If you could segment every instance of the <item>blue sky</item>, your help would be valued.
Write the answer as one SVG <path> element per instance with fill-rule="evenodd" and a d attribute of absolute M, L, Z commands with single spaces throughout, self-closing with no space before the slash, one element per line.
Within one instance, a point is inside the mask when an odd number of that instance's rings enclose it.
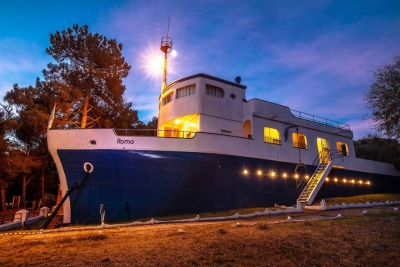
<path fill-rule="evenodd" d="M 129 76 L 125 79 L 126 91 L 125 96 L 139 112 L 140 119 L 146 122 L 156 115 L 161 84 L 161 76 L 150 75 L 146 63 L 151 55 L 159 55 L 160 38 L 166 35 L 168 18 L 171 18 L 169 34 L 173 39 L 173 47 L 178 53 L 176 57 L 171 57 L 168 82 L 189 75 L 202 72 L 233 81 L 236 76 L 241 76 L 243 84 L 247 86 L 247 99 L 257 98 L 285 105 L 295 110 L 350 124 L 356 139 L 373 132 L 370 121 L 363 119 L 368 111 L 362 98 L 373 78 L 372 71 L 383 64 L 391 62 L 394 55 L 400 55 L 400 1 L 378 0 L 343 1 L 291 0 L 274 1 L 190 0 L 182 1 L 154 0 L 136 1 L 122 0 L 70 1 L 52 0 L 10 0 L 0 2 L 0 98 L 16 83 L 22 86 L 34 85 L 36 77 L 42 78 L 42 71 L 52 59 L 44 52 L 49 45 L 49 34 L 63 30 L 75 24 L 88 25 L 91 32 L 98 33 L 122 43 L 125 60 L 132 66 Z"/>

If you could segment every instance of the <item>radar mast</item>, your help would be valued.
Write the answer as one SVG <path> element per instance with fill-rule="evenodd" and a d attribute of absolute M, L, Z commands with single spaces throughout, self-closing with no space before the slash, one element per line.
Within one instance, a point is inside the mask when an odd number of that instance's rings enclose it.
<path fill-rule="evenodd" d="M 169 19 L 168 24 L 167 34 L 166 36 L 161 38 L 161 45 L 160 49 L 164 54 L 163 74 L 162 90 L 161 92 L 162 94 L 167 85 L 167 68 L 168 58 L 167 54 L 171 52 L 172 50 L 172 39 L 168 36 L 169 32 L 170 17 Z"/>

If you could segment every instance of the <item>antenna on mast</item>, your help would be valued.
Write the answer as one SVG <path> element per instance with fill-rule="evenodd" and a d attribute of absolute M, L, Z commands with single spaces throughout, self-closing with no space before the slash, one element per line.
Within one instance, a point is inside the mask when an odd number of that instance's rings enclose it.
<path fill-rule="evenodd" d="M 167 32 L 167 36 L 161 38 L 161 45 L 160 49 L 164 54 L 163 76 L 162 90 L 161 94 L 163 92 L 167 85 L 167 63 L 168 59 L 167 54 L 171 52 L 172 50 L 172 39 L 168 36 L 169 32 L 170 17 L 169 16 Z"/>

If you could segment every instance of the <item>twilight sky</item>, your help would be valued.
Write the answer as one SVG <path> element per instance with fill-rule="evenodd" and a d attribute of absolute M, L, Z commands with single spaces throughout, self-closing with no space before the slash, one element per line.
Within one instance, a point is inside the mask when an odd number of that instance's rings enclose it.
<path fill-rule="evenodd" d="M 98 33 L 122 43 L 125 60 L 132 66 L 129 76 L 125 79 L 126 91 L 125 96 L 139 112 L 139 118 L 146 122 L 157 115 L 158 99 L 161 88 L 161 74 L 157 76 L 149 72 L 147 65 L 152 56 L 162 56 L 159 47 L 161 37 L 166 36 L 168 19 L 171 18 L 169 35 L 173 40 L 173 49 L 177 51 L 177 57 L 170 57 L 169 83 L 182 77 L 198 73 L 205 73 L 233 81 L 236 76 L 241 76 L 243 84 L 247 86 L 247 99 L 257 98 L 284 105 L 296 110 L 349 124 L 357 140 L 372 132 L 370 122 L 364 119 L 367 110 L 362 97 L 372 80 L 372 71 L 383 64 L 390 63 L 394 55 L 400 55 L 400 1 L 396 0 L 335 0 L 330 1 L 320 0 L 283 0 L 279 1 L 267 0 L 184 0 L 112 0 L 11 0 L 0 2 L 0 98 L 17 83 L 21 86 L 34 85 L 36 77 L 42 78 L 42 71 L 53 59 L 44 53 L 49 44 L 49 35 L 77 24 L 88 25 L 91 32 Z"/>

